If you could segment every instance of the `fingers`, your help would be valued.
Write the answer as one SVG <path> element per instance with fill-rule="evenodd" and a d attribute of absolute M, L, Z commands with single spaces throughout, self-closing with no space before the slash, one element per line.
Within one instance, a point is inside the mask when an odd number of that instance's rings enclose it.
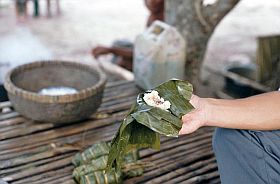
<path fill-rule="evenodd" d="M 98 46 L 93 49 L 92 50 L 92 55 L 96 58 L 97 58 L 102 55 L 107 54 L 111 53 L 110 52 L 110 48 L 101 46 Z"/>
<path fill-rule="evenodd" d="M 187 114 L 182 117 L 182 120 L 183 124 L 181 129 L 179 133 L 180 135 L 184 134 L 188 134 L 193 132 L 193 130 L 192 130 L 194 125 L 193 124 L 192 118 L 192 114 L 191 112 Z"/>
<path fill-rule="evenodd" d="M 201 118 L 201 114 L 199 110 L 194 110 L 190 112 L 182 117 L 182 120 L 183 124 L 181 129 L 179 133 L 180 135 L 183 134 L 188 134 L 192 133 L 198 129 L 203 126 L 203 122 Z"/>
<path fill-rule="evenodd" d="M 94 50 L 93 48 L 91 52 L 95 59 L 96 58 L 97 59 L 99 55 L 98 54 L 98 48 L 94 48 Z"/>
<path fill-rule="evenodd" d="M 183 123 L 182 126 L 181 130 L 179 131 L 179 135 L 182 135 L 187 133 L 188 132 L 187 128 L 186 123 Z"/>
<path fill-rule="evenodd" d="M 191 122 L 183 123 L 181 130 L 179 131 L 179 135 L 188 134 L 190 134 L 194 132 L 199 128 L 198 124 L 197 124 L 193 121 L 189 121 Z"/>
<path fill-rule="evenodd" d="M 192 112 L 188 112 L 190 113 L 186 114 L 182 117 L 182 122 L 184 123 L 186 123 L 192 120 L 191 119 L 192 114 L 191 116 Z"/>
<path fill-rule="evenodd" d="M 189 134 L 192 132 L 188 129 L 190 128 L 185 124 L 183 124 L 183 125 L 180 131 L 179 130 L 179 135 Z"/>
<path fill-rule="evenodd" d="M 198 129 L 199 128 L 205 125 L 206 120 L 205 115 L 205 104 L 203 98 L 201 98 L 195 95 L 192 95 L 190 101 L 190 102 L 194 107 L 195 109 L 188 113 L 183 116 L 182 119 L 183 124 L 179 134 L 188 134 L 192 133 Z"/>

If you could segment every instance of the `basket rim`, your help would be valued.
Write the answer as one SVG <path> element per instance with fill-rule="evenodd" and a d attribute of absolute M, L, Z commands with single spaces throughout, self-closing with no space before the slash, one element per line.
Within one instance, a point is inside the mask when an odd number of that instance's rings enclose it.
<path fill-rule="evenodd" d="M 37 61 L 17 66 L 8 72 L 5 78 L 4 86 L 8 93 L 15 95 L 31 101 L 43 103 L 66 103 L 73 102 L 85 99 L 92 96 L 96 94 L 104 89 L 107 78 L 105 73 L 98 67 L 94 67 L 90 65 L 83 64 L 76 62 L 72 61 L 56 60 L 40 60 L 42 61 Z M 11 77 L 13 74 L 18 73 L 27 69 L 31 69 L 41 67 L 47 65 L 54 65 L 73 66 L 78 67 L 81 69 L 86 70 L 90 72 L 95 72 L 98 74 L 99 78 L 98 82 L 94 85 L 87 88 L 81 90 L 74 94 L 60 95 L 53 95 L 55 96 L 47 95 L 43 95 L 23 89 L 18 87 L 12 82 Z"/>

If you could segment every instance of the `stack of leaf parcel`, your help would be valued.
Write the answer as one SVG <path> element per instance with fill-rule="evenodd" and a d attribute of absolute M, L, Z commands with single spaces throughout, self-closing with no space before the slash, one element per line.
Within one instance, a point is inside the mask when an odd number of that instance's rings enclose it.
<path fill-rule="evenodd" d="M 121 183 L 124 178 L 137 176 L 143 174 L 143 169 L 137 160 L 138 158 L 138 149 L 143 148 L 151 148 L 159 150 L 160 148 L 160 134 L 166 136 L 177 137 L 182 126 L 181 117 L 192 110 L 193 108 L 189 101 L 191 97 L 193 89 L 192 85 L 186 81 L 178 80 L 170 80 L 155 88 L 139 94 L 135 103 L 126 117 L 121 124 L 116 134 L 111 143 L 98 143 L 89 148 L 82 153 L 75 156 L 73 162 L 76 167 L 73 173 L 76 182 L 84 184 L 103 183 Z M 133 169 L 126 169 L 132 166 Z"/>
<path fill-rule="evenodd" d="M 122 170 L 117 170 L 113 169 L 107 172 L 106 170 L 108 157 L 110 146 L 110 142 L 100 142 L 93 145 L 89 148 L 84 151 L 84 152 L 76 154 L 72 162 L 75 166 L 73 173 L 74 180 L 78 183 L 83 184 L 101 184 L 122 183 L 123 179 L 141 175 L 143 174 L 143 169 L 141 164 L 138 160 L 139 156 L 138 150 L 134 149 L 125 154 L 122 164 Z"/>

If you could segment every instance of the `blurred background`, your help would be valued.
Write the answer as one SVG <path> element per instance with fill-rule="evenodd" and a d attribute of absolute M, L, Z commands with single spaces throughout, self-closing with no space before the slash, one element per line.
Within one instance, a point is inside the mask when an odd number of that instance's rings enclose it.
<path fill-rule="evenodd" d="M 133 42 L 136 36 L 144 31 L 149 13 L 145 5 L 144 1 L 140 0 L 78 0 L 30 0 L 26 1 L 25 9 L 18 6 L 21 2 L 25 2 L 25 0 L 0 0 L 0 83 L 3 83 L 3 79 L 6 72 L 11 68 L 19 64 L 44 59 L 61 59 L 72 60 L 89 64 L 94 63 L 94 59 L 91 54 L 91 49 L 98 45 L 110 45 L 116 40 L 121 39 Z M 204 71 L 199 74 L 204 83 L 212 83 L 209 87 L 215 89 L 222 86 L 223 80 L 208 80 L 212 77 L 218 77 L 207 70 L 202 70 L 206 67 L 218 70 L 222 70 L 233 62 L 243 62 L 248 63 L 255 59 L 257 44 L 257 37 L 262 36 L 279 34 L 280 30 L 280 21 L 278 21 L 280 16 L 280 1 L 276 0 L 241 0 L 232 10 L 227 16 L 225 16 L 215 29 L 208 42 L 208 46 L 202 60 L 204 60 L 198 69 Z M 173 24 L 185 37 L 184 28 L 179 24 L 187 24 L 176 13 L 172 13 L 175 9 L 169 8 L 174 5 L 181 6 L 182 1 L 166 1 L 165 11 L 167 22 Z M 211 95 L 208 84 L 207 88 L 199 88 L 199 92 L 202 96 Z M 187 14 L 187 7 L 181 7 L 182 11 L 186 9 L 185 14 Z M 105 60 L 111 60 L 107 57 L 102 58 Z M 171 19 L 177 17 L 176 21 Z"/>
<path fill-rule="evenodd" d="M 16 4 L 14 0 L 0 0 L 0 64 L 5 66 L 0 67 L 0 82 L 3 81 L 3 76 L 7 68 L 23 63 L 29 62 L 42 59 L 61 59 L 80 60 L 80 62 L 85 62 L 92 59 L 90 52 L 91 48 L 99 44 L 110 44 L 116 39 L 124 38 L 132 41 L 139 32 L 143 31 L 145 27 L 145 22 L 148 16 L 143 1 L 138 1 L 124 0 L 118 1 L 110 0 L 106 1 L 100 0 L 95 1 L 87 0 L 78 1 L 76 0 L 50 0 L 50 12 L 48 12 L 47 5 L 47 1 L 43 0 L 39 0 L 39 15 L 34 16 L 34 5 L 33 1 L 27 1 L 27 15 L 21 12 L 17 15 Z M 59 9 L 58 11 L 57 2 L 59 3 Z"/>

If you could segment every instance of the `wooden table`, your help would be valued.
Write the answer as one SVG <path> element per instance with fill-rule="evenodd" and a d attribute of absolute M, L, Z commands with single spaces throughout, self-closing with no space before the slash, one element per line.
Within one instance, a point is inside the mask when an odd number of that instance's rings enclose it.
<path fill-rule="evenodd" d="M 10 106 L 9 102 L 0 103 L 0 178 L 8 183 L 19 184 L 27 183 L 30 184 L 45 184 L 74 183 L 71 176 L 73 168 L 71 162 L 72 158 L 78 151 L 87 147 L 100 140 L 110 140 L 114 135 L 119 125 L 119 123 L 124 117 L 139 92 L 134 83 L 126 81 L 108 82 L 104 95 L 103 102 L 97 113 L 87 120 L 77 123 L 65 125 L 56 125 L 48 123 L 37 123 L 22 117 L 16 112 L 12 110 L 8 112 L 1 112 L 3 108 L 6 111 Z M 220 183 L 216 162 L 211 147 L 212 128 L 204 128 L 191 135 L 175 138 L 161 137 L 161 151 L 156 151 L 149 149 L 144 149 L 140 151 L 141 160 L 151 162 L 153 166 L 145 168 L 145 172 L 143 176 L 132 178 L 124 182 L 127 183 Z"/>

